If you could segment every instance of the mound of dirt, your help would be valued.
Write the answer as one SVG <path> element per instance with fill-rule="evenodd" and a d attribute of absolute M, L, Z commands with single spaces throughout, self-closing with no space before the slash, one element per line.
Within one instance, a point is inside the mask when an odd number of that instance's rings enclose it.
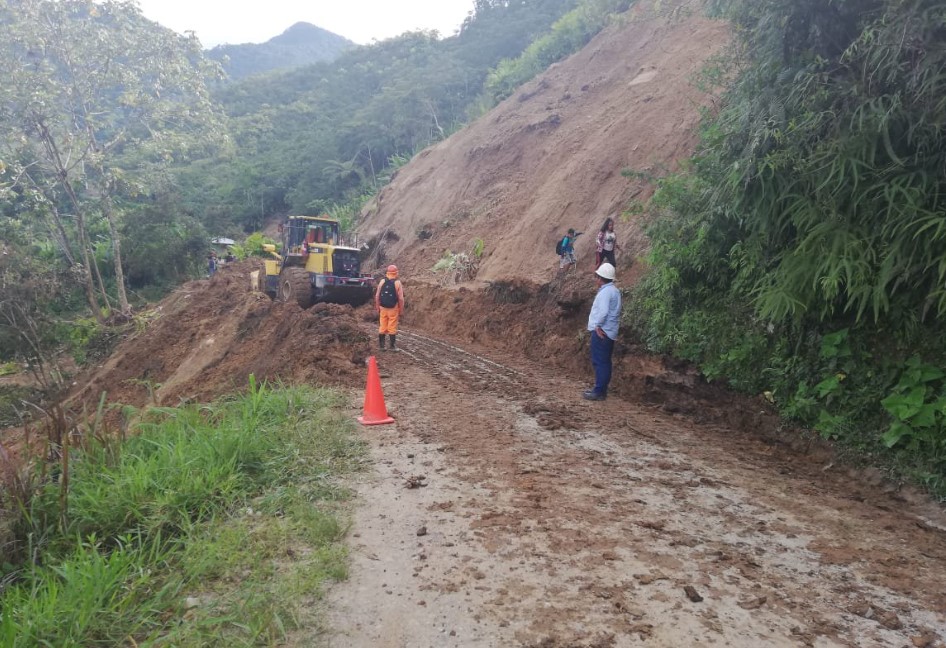
<path fill-rule="evenodd" d="M 152 319 L 143 331 L 123 341 L 105 364 L 78 383 L 82 386 L 69 398 L 71 404 L 96 402 L 104 390 L 110 402 L 138 405 L 149 403 L 174 405 L 182 401 L 206 400 L 246 387 L 251 373 L 259 380 L 354 386 L 364 380 L 364 362 L 368 353 L 368 336 L 361 330 L 353 307 L 320 303 L 305 311 L 296 305 L 276 302 L 250 288 L 250 273 L 258 267 L 255 260 L 224 266 L 209 280 L 192 281 L 179 288 L 152 310 Z"/>
<path fill-rule="evenodd" d="M 594 256 L 595 233 L 607 216 L 619 214 L 630 202 L 646 200 L 651 190 L 647 177 L 665 175 L 693 151 L 701 109 L 710 99 L 692 84 L 702 67 L 730 41 L 728 25 L 703 17 L 697 2 L 653 2 L 642 0 L 615 25 L 604 30 L 578 53 L 555 65 L 484 116 L 442 142 L 425 150 L 397 172 L 396 176 L 362 215 L 358 238 L 375 242 L 374 264 L 397 263 L 403 275 L 433 282 L 432 267 L 445 251 L 468 252 L 478 238 L 484 243 L 475 278 L 482 281 L 520 279 L 540 283 L 549 279 L 557 265 L 555 242 L 570 226 L 586 233 L 578 239 L 576 250 L 589 265 Z M 619 256 L 619 272 L 628 262 L 648 247 L 639 222 L 618 222 L 617 233 L 624 250 Z"/>
<path fill-rule="evenodd" d="M 470 344 L 503 352 L 508 357 L 523 357 L 557 369 L 563 375 L 592 382 L 587 321 L 595 289 L 590 273 L 570 273 L 569 277 L 542 284 L 519 280 L 489 282 L 484 290 L 471 290 L 464 287 L 448 290 L 419 281 L 405 281 L 408 308 L 403 320 L 408 330 L 449 339 L 461 345 Z M 719 384 L 709 384 L 694 367 L 680 361 L 647 353 L 634 337 L 633 331 L 626 328 L 621 331 L 613 356 L 614 372 L 610 391 L 614 394 L 699 423 L 727 424 L 739 429 L 750 430 L 775 442 L 809 442 L 796 437 L 793 430 L 783 435 L 778 416 L 770 404 L 753 397 L 732 393 Z M 549 423 L 554 427 L 556 418 L 552 415 Z"/>

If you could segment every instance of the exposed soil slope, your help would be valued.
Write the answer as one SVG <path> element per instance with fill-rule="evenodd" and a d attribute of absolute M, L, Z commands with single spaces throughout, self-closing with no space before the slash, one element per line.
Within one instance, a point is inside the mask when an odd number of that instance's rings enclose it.
<path fill-rule="evenodd" d="M 575 274 L 540 285 L 518 280 L 492 282 L 480 291 L 463 287 L 447 290 L 415 280 L 405 281 L 408 308 L 403 318 L 406 323 L 429 334 L 449 338 L 460 344 L 482 345 L 511 357 L 525 358 L 579 379 L 592 380 L 586 324 L 594 293 L 594 285 L 589 273 Z M 751 429 L 757 434 L 808 448 L 811 441 L 799 438 L 797 430 L 784 429 L 776 412 L 765 399 L 743 396 L 706 382 L 696 369 L 684 363 L 649 354 L 635 342 L 632 331 L 624 329 L 615 346 L 612 393 L 638 402 L 656 403 L 667 412 L 685 415 L 695 421 L 725 423 Z"/>
<path fill-rule="evenodd" d="M 491 112 L 406 164 L 365 213 L 359 233 L 362 239 L 382 239 L 382 262 L 395 261 L 410 276 L 429 279 L 431 267 L 446 249 L 456 252 L 469 250 L 474 239 L 482 237 L 486 248 L 476 279 L 491 280 L 515 277 L 540 282 L 548 278 L 556 266 L 555 242 L 569 226 L 585 232 L 576 249 L 587 258 L 593 256 L 594 232 L 608 215 L 619 213 L 629 200 L 646 197 L 648 190 L 643 182 L 621 176 L 624 169 L 661 175 L 692 151 L 700 108 L 708 98 L 693 86 L 694 77 L 708 60 L 729 42 L 727 25 L 699 16 L 699 3 L 640 1 L 618 24 L 603 31 L 588 46 L 533 80 Z M 618 226 L 619 237 L 631 254 L 645 245 L 637 224 L 629 222 Z"/>

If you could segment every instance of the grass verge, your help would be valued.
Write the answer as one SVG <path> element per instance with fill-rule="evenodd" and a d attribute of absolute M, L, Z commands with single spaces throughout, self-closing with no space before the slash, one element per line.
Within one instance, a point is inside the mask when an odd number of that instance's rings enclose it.
<path fill-rule="evenodd" d="M 123 443 L 103 439 L 72 452 L 63 472 L 38 487 L 25 504 L 16 533 L 18 562 L 2 566 L 0 645 L 13 647 L 42 645 L 233 646 L 269 645 L 290 639 L 308 644 L 318 632 L 317 604 L 324 581 L 343 579 L 346 574 L 344 503 L 349 494 L 338 478 L 360 467 L 365 451 L 352 435 L 352 424 L 341 415 L 337 393 L 305 388 L 271 388 L 252 384 L 246 395 L 209 405 L 154 409 L 145 413 L 136 433 Z"/>

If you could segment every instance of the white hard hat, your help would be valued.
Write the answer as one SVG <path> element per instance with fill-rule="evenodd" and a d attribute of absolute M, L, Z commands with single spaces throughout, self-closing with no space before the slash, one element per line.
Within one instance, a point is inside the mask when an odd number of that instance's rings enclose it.
<path fill-rule="evenodd" d="M 611 281 L 615 280 L 615 269 L 613 265 L 609 263 L 605 262 L 600 265 L 596 271 L 595 274 L 604 279 Z"/>

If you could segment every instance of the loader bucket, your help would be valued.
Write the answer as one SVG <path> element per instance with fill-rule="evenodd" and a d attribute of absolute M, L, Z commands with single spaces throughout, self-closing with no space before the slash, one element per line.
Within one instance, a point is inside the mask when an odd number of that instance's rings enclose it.
<path fill-rule="evenodd" d="M 319 298 L 319 301 L 342 304 L 347 304 L 356 307 L 369 302 L 373 299 L 374 290 L 372 286 L 368 285 L 335 285 L 322 287 L 322 294 Z"/>

